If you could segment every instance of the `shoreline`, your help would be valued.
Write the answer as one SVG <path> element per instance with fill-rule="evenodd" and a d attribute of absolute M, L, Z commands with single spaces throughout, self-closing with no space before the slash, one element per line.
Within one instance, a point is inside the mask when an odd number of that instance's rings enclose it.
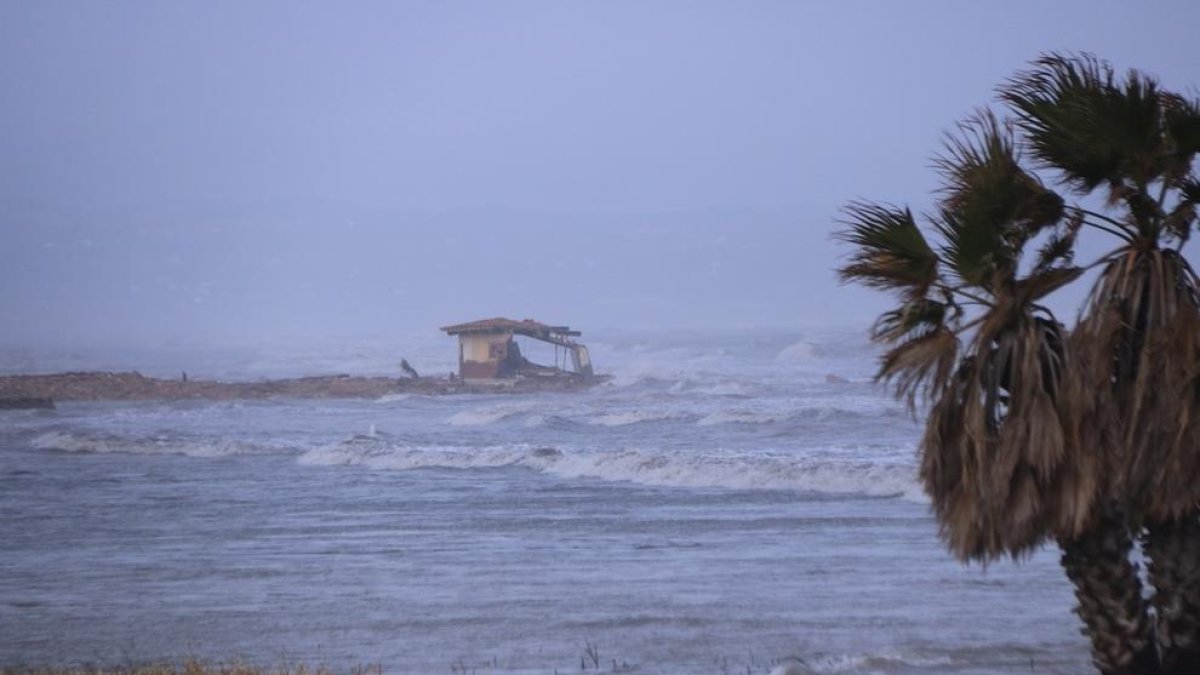
<path fill-rule="evenodd" d="M 586 379 L 570 377 L 539 378 L 483 383 L 436 377 L 402 378 L 378 376 L 326 375 L 238 382 L 192 379 L 163 379 L 144 376 L 137 372 L 115 372 L 84 371 L 43 374 L 0 375 L 0 402 L 31 401 L 238 400 L 285 398 L 377 398 L 391 394 L 443 395 L 469 393 L 530 393 L 550 391 L 576 391 L 586 389 L 609 380 L 604 375 Z"/>

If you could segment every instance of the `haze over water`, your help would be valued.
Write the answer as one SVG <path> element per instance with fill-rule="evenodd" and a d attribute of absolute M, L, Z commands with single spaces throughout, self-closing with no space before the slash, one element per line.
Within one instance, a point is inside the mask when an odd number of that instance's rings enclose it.
<path fill-rule="evenodd" d="M 252 3 L 2 3 L 0 25 L 0 345 L 153 346 L 169 341 L 203 345 L 402 335 L 485 316 L 530 317 L 590 329 L 867 324 L 885 300 L 862 289 L 837 287 L 830 271 L 842 252 L 829 236 L 841 205 L 856 197 L 926 206 L 935 180 L 929 164 L 945 130 L 993 97 L 994 87 L 1044 50 L 1086 50 L 1160 76 L 1169 88 L 1193 87 L 1200 52 L 1190 27 L 1200 22 L 1200 7 L 1185 0 L 1158 4 L 1153 12 L 1127 2 L 760 3 L 750 7 L 710 3 L 355 3 L 350 6 L 265 1 Z"/>

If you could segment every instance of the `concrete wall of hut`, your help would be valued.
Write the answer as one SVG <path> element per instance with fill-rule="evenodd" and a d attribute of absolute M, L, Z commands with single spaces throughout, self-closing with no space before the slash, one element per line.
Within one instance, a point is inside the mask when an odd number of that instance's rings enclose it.
<path fill-rule="evenodd" d="M 460 376 L 464 379 L 492 379 L 503 376 L 502 367 L 507 357 L 510 335 L 505 333 L 491 334 L 460 334 Z"/>

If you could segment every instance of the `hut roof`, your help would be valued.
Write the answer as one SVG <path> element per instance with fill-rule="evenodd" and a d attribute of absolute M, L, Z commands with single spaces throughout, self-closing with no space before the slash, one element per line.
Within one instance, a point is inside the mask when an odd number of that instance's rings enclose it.
<path fill-rule="evenodd" d="M 566 326 L 553 326 L 529 319 L 518 321 L 501 317 L 497 317 L 441 327 L 449 335 L 480 333 L 495 333 L 508 332 L 542 339 L 567 337 L 581 335 L 579 331 L 572 331 Z"/>

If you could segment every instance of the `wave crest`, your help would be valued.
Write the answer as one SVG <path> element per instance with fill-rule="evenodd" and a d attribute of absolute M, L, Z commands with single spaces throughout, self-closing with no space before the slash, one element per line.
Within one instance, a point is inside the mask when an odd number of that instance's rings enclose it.
<path fill-rule="evenodd" d="M 263 448 L 226 439 L 193 439 L 164 436 L 153 436 L 141 438 L 133 438 L 54 431 L 48 431 L 34 438 L 30 443 L 35 449 L 82 454 L 100 454 L 104 453 L 158 455 L 181 455 L 195 457 L 221 457 L 262 452 Z"/>
<path fill-rule="evenodd" d="M 585 478 L 659 486 L 756 490 L 774 490 L 883 497 L 898 497 L 917 502 L 925 502 L 912 465 L 804 457 L 674 452 L 651 452 L 635 449 L 600 451 L 570 451 L 524 444 L 481 446 L 408 445 L 385 440 L 360 437 L 348 441 L 313 449 L 302 454 L 299 462 L 312 465 L 351 465 L 386 470 L 409 470 L 427 468 L 473 469 L 518 466 L 566 479 Z"/>

